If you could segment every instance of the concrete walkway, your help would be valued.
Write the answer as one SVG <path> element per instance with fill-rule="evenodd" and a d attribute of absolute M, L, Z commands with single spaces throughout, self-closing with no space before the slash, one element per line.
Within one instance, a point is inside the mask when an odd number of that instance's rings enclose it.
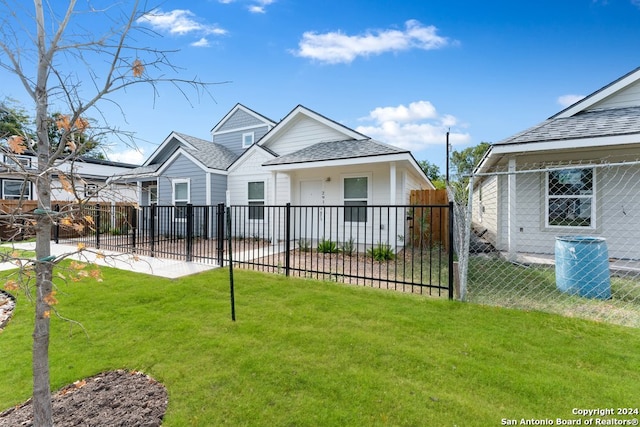
<path fill-rule="evenodd" d="M 95 263 L 95 264 L 134 272 L 148 274 L 161 277 L 170 278 L 176 278 L 210 270 L 219 267 L 215 265 L 159 258 L 144 256 L 136 256 L 110 251 L 96 251 L 93 249 L 86 249 L 80 253 L 70 256 L 69 259 L 74 259 L 79 261 Z M 57 244 L 51 241 L 51 255 L 58 256 L 75 252 L 77 251 L 77 247 L 68 245 Z M 35 242 L 26 243 L 6 244 L 2 247 L 11 247 L 21 250 L 35 250 Z M 16 268 L 15 264 L 8 263 L 0 263 L 0 270 L 6 270 Z M 105 256 L 98 257 L 97 252 Z"/>

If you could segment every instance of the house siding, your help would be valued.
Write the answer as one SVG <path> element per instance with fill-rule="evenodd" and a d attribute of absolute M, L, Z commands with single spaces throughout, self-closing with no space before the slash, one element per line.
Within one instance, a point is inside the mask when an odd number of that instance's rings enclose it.
<path fill-rule="evenodd" d="M 545 226 L 546 208 L 546 172 L 519 173 L 516 178 L 516 251 L 522 253 L 531 253 L 553 255 L 555 250 L 555 237 L 565 235 L 586 235 L 606 238 L 610 257 L 625 259 L 640 259 L 640 253 L 629 253 L 630 242 L 640 241 L 640 231 L 637 212 L 640 212 L 640 198 L 636 197 L 637 185 L 640 180 L 640 165 L 628 165 L 609 168 L 596 168 L 594 174 L 596 194 L 595 228 L 566 228 L 558 227 L 550 228 Z M 499 250 L 504 251 L 508 250 L 508 175 L 486 177 L 482 183 L 483 201 L 479 202 L 479 187 L 474 192 L 473 213 L 474 227 L 479 231 L 487 230 L 484 236 Z M 494 182 L 498 191 L 497 197 L 489 199 L 489 194 L 493 194 Z M 482 206 L 486 207 L 480 223 L 478 210 Z"/>
<path fill-rule="evenodd" d="M 295 121 L 285 133 L 274 140 L 268 142 L 268 148 L 282 155 L 286 155 L 319 142 L 328 141 L 345 140 L 345 135 L 338 131 L 307 117 L 304 117 Z"/>
<path fill-rule="evenodd" d="M 226 202 L 226 194 L 228 178 L 224 175 L 212 174 L 211 177 L 211 205 L 215 205 Z"/>
<path fill-rule="evenodd" d="M 640 103 L 640 82 L 636 82 L 627 87 L 623 90 L 591 106 L 588 110 L 620 108 L 638 106 Z"/>
<path fill-rule="evenodd" d="M 270 130 L 270 126 L 265 123 L 254 116 L 242 110 L 237 110 L 216 132 L 212 134 L 212 138 L 213 142 L 224 146 L 233 152 L 239 155 L 243 153 L 247 147 L 243 147 L 243 133 L 254 132 L 254 142 L 258 141 Z"/>
<path fill-rule="evenodd" d="M 260 127 L 235 131 L 221 134 L 217 133 L 213 135 L 213 142 L 224 146 L 238 155 L 242 154 L 248 147 L 243 147 L 243 134 L 253 132 L 254 134 L 254 142 L 258 141 L 268 132 L 269 128 L 265 125 Z"/>
<path fill-rule="evenodd" d="M 206 173 L 189 159 L 182 155 L 178 155 L 169 165 L 164 171 L 158 183 L 158 189 L 159 205 L 171 205 L 173 201 L 172 192 L 172 181 L 175 179 L 189 179 L 190 183 L 190 195 L 189 193 L 190 203 L 197 205 L 204 205 L 206 202 Z"/>
<path fill-rule="evenodd" d="M 472 206 L 473 210 L 473 224 L 477 232 L 482 233 L 484 238 L 495 246 L 497 245 L 498 228 L 498 182 L 499 180 L 497 176 L 488 177 L 485 181 L 484 181 L 474 190 Z"/>
<path fill-rule="evenodd" d="M 235 129 L 252 127 L 263 126 L 266 124 L 254 116 L 242 110 L 237 110 L 232 116 L 228 118 L 222 126 L 216 130 L 216 133 L 231 131 L 235 130 Z"/>

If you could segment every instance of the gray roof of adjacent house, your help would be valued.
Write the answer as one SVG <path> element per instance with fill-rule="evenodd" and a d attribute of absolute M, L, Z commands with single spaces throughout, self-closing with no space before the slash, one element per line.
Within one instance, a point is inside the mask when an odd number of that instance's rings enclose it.
<path fill-rule="evenodd" d="M 317 143 L 292 153 L 275 158 L 264 163 L 264 165 L 276 165 L 313 162 L 345 159 L 352 158 L 377 156 L 403 153 L 407 153 L 410 151 L 395 147 L 370 139 L 362 139 L 358 140 L 350 140 L 334 141 Z"/>
<path fill-rule="evenodd" d="M 185 147 L 181 148 L 202 162 L 204 166 L 214 169 L 225 170 L 237 159 L 238 155 L 221 145 L 205 140 L 180 133 L 173 132 L 195 148 L 195 150 Z"/>
<path fill-rule="evenodd" d="M 584 111 L 569 117 L 553 117 L 535 126 L 506 139 L 494 144 L 499 145 L 516 144 L 551 141 L 626 135 L 640 133 L 640 107 L 629 107 L 624 108 L 593 110 Z"/>

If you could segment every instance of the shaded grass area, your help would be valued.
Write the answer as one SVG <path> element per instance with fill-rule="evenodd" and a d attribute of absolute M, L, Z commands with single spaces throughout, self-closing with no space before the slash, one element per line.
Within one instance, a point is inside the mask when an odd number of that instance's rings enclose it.
<path fill-rule="evenodd" d="M 468 275 L 468 300 L 475 303 L 531 310 L 541 310 L 571 316 L 635 327 L 640 327 L 640 276 L 621 277 L 613 275 L 611 279 L 611 300 L 590 299 L 564 293 L 557 289 L 554 266 L 516 264 L 497 257 L 470 257 Z"/>
<path fill-rule="evenodd" d="M 237 323 L 230 320 L 228 271 L 216 270 L 176 280 L 169 280 L 104 268 L 104 282 L 58 283 L 59 312 L 83 324 L 88 336 L 76 325 L 52 318 L 51 369 L 53 390 L 101 371 L 119 368 L 144 371 L 165 384 L 170 396 L 164 426 L 320 426 L 500 425 L 501 418 L 570 418 L 573 407 L 626 407 L 634 404 L 640 377 L 640 330 L 567 318 L 536 312 L 526 312 L 431 299 L 415 295 L 236 270 Z M 0 411 L 27 399 L 31 392 L 31 356 L 32 308 L 24 296 L 19 296 L 16 314 L 0 337 Z"/>

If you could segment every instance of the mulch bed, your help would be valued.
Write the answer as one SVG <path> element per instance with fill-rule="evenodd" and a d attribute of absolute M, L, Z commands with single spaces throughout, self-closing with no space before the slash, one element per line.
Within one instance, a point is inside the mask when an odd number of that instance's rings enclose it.
<path fill-rule="evenodd" d="M 52 396 L 54 426 L 59 427 L 70 427 L 74 426 L 93 427 L 117 426 L 126 427 L 153 427 L 161 425 L 168 403 L 168 396 L 164 386 L 143 373 L 118 370 L 103 373 L 74 383 L 63 388 Z M 33 426 L 33 412 L 31 400 L 0 413 L 0 427 Z"/>

